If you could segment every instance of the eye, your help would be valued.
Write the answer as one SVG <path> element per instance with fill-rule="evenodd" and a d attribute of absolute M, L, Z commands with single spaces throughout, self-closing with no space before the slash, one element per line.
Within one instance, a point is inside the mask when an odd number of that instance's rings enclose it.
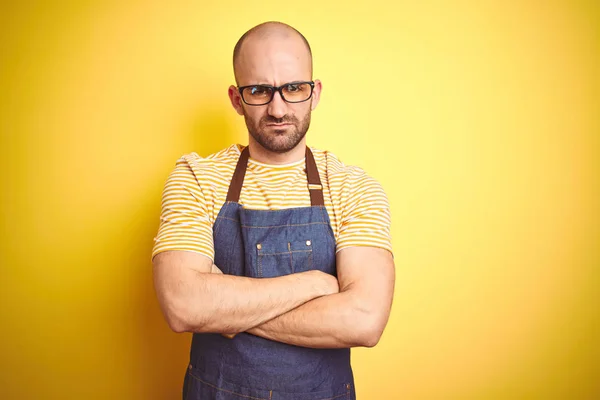
<path fill-rule="evenodd" d="M 300 91 L 301 89 L 299 84 L 287 84 L 285 90 L 288 92 L 292 93 Z"/>
<path fill-rule="evenodd" d="M 269 93 L 269 89 L 263 86 L 255 86 L 248 88 L 251 95 L 254 96 L 263 96 Z"/>

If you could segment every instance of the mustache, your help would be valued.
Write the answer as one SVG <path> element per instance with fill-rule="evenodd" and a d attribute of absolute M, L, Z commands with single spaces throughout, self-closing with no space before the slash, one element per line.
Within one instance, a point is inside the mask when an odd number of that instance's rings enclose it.
<path fill-rule="evenodd" d="M 274 124 L 279 124 L 286 123 L 295 124 L 297 123 L 297 119 L 295 117 L 291 116 L 285 116 L 281 118 L 275 118 L 271 116 L 268 116 L 261 119 L 261 125 Z"/>

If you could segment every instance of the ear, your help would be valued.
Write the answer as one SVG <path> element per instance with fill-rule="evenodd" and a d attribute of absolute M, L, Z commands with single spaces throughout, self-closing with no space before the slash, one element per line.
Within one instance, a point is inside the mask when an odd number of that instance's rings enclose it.
<path fill-rule="evenodd" d="M 313 90 L 311 106 L 311 110 L 314 110 L 317 106 L 319 102 L 322 89 L 322 82 L 318 79 L 314 81 L 314 86 Z"/>
<path fill-rule="evenodd" d="M 230 99 L 232 105 L 236 111 L 239 115 L 243 115 L 243 106 L 241 97 L 239 92 L 236 86 L 232 85 L 231 85 L 228 90 L 228 95 Z"/>

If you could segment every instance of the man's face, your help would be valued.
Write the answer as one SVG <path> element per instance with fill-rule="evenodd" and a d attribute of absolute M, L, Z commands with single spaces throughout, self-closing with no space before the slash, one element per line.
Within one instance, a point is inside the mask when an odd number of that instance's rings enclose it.
<path fill-rule="evenodd" d="M 311 100 L 307 101 L 308 106 L 302 107 L 285 107 L 288 109 L 282 114 L 270 113 L 268 105 L 262 106 L 244 106 L 244 117 L 249 133 L 261 146 L 270 151 L 278 153 L 284 153 L 289 151 L 296 147 L 304 137 L 309 127 L 311 118 L 311 113 L 310 106 Z M 274 96 L 279 98 L 279 92 Z M 278 99 L 279 103 L 284 100 Z"/>
<path fill-rule="evenodd" d="M 238 113 L 243 115 L 249 132 L 253 139 L 268 151 L 279 153 L 285 153 L 295 148 L 303 139 L 309 127 L 311 118 L 311 112 L 318 102 L 321 86 L 317 80 L 311 98 L 306 101 L 298 103 L 289 103 L 283 100 L 279 92 L 275 92 L 272 101 L 265 105 L 258 106 L 245 104 L 234 86 L 230 88 L 230 98 Z M 288 83 L 302 81 L 310 81 L 312 77 L 310 55 L 300 37 L 273 37 L 258 39 L 248 38 L 245 43 L 236 65 L 238 85 L 243 86 L 263 84 L 267 85 L 278 86 Z"/>

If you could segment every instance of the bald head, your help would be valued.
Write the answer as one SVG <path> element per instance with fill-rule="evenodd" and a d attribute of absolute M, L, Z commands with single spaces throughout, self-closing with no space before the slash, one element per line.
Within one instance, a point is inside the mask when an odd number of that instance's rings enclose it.
<path fill-rule="evenodd" d="M 305 37 L 298 31 L 294 28 L 286 24 L 279 22 L 272 21 L 263 23 L 252 28 L 243 35 L 238 41 L 235 46 L 233 56 L 233 63 L 235 79 L 238 84 L 247 67 L 252 67 L 253 57 L 268 57 L 275 52 L 287 51 L 297 58 L 299 63 L 307 63 L 309 69 L 309 73 L 312 77 L 312 54 L 310 46 Z"/>

